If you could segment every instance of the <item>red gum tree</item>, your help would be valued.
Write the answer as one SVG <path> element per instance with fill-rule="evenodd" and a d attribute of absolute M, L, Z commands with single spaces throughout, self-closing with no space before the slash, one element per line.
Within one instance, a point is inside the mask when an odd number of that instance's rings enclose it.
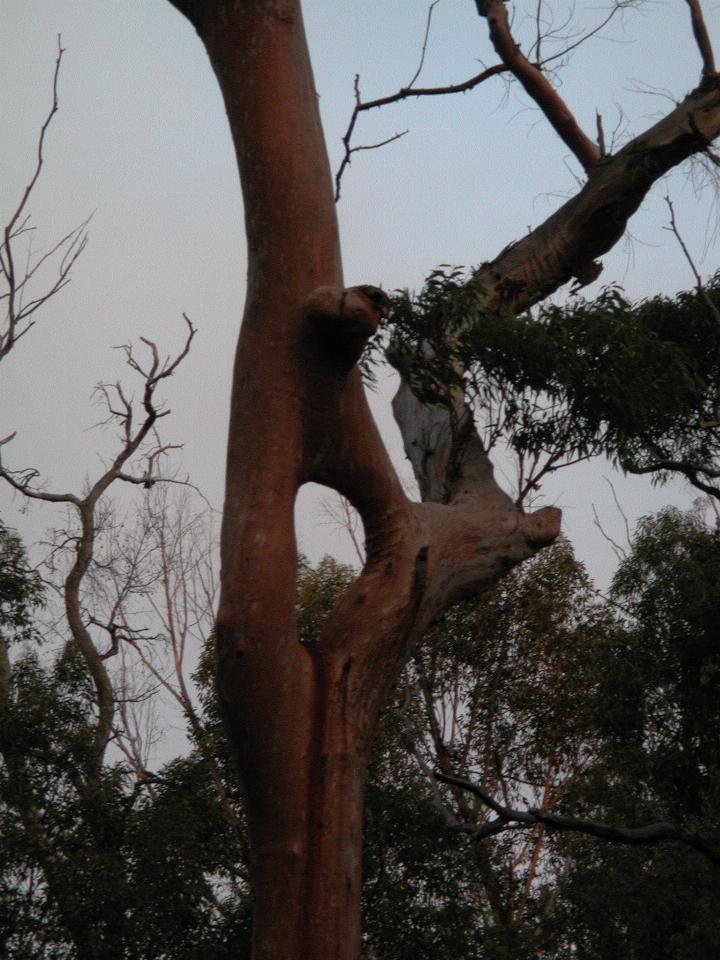
<path fill-rule="evenodd" d="M 222 541 L 222 594 L 217 622 L 218 688 L 246 795 L 255 897 L 253 957 L 258 960 L 355 960 L 359 955 L 363 794 L 367 760 L 379 715 L 414 645 L 440 613 L 458 599 L 480 591 L 559 535 L 560 513 L 551 507 L 526 515 L 498 486 L 459 389 L 441 406 L 421 402 L 404 379 L 394 406 L 424 499 L 414 503 L 405 495 L 370 415 L 356 363 L 385 306 L 382 293 L 371 287 L 344 288 L 332 183 L 298 0 L 170 0 L 195 26 L 206 48 L 223 95 L 238 161 L 244 199 L 249 262 L 247 297 L 234 371 Z M 513 38 L 501 0 L 477 1 L 500 61 L 494 72 L 512 72 L 588 172 L 586 185 L 541 226 L 478 270 L 488 309 L 521 311 L 575 277 L 582 281 L 601 270 L 595 259 L 613 246 L 653 183 L 673 166 L 708 147 L 720 131 L 720 85 L 698 5 L 688 3 L 703 64 L 702 82 L 664 119 L 609 157 L 590 142 L 539 68 L 522 55 Z M 367 540 L 367 564 L 337 605 L 317 643 L 303 644 L 297 634 L 295 611 L 296 546 L 292 511 L 299 486 L 310 481 L 327 485 L 349 499 L 362 516 Z"/>

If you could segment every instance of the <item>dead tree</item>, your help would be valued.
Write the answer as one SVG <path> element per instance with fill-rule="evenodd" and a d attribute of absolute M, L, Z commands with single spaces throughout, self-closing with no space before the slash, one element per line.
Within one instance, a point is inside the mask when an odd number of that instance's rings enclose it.
<path fill-rule="evenodd" d="M 224 97 L 241 176 L 249 251 L 248 290 L 234 373 L 222 542 L 221 600 L 217 623 L 219 692 L 245 790 L 253 866 L 255 900 L 253 956 L 259 960 L 355 960 L 359 954 L 363 791 L 367 759 L 378 717 L 409 654 L 430 623 L 456 599 L 480 591 L 558 535 L 561 515 L 552 507 L 527 515 L 498 487 L 459 388 L 440 405 L 424 404 L 404 381 L 396 411 L 425 501 L 411 503 L 400 485 L 369 412 L 356 363 L 386 304 L 374 287 L 344 287 L 333 193 L 299 0 L 171 0 L 195 27 L 204 43 Z M 720 87 L 697 3 L 689 3 L 703 61 L 702 82 L 673 111 L 614 155 L 600 154 L 536 66 L 518 52 L 501 0 L 478 3 L 503 69 L 518 78 L 588 173 L 584 187 L 541 226 L 478 270 L 487 309 L 521 311 L 575 277 L 581 285 L 601 268 L 596 259 L 614 245 L 654 181 L 688 156 L 707 151 L 720 130 Z M 296 546 L 292 511 L 299 486 L 311 480 L 335 489 L 357 508 L 366 529 L 367 557 L 364 569 L 339 602 L 319 640 L 302 645 L 295 624 Z"/>
<path fill-rule="evenodd" d="M 99 385 L 97 389 L 108 412 L 107 421 L 120 429 L 119 449 L 109 465 L 82 495 L 47 490 L 38 481 L 38 471 L 33 468 L 14 470 L 7 468 L 0 457 L 0 480 L 28 499 L 66 505 L 75 516 L 78 529 L 63 536 L 64 542 L 72 544 L 72 560 L 61 589 L 65 614 L 72 642 L 81 656 L 94 685 L 97 713 L 88 780 L 99 777 L 107 747 L 112 735 L 115 710 L 115 693 L 106 660 L 117 653 L 116 643 L 103 655 L 91 635 L 92 620 L 84 610 L 82 596 L 83 583 L 93 563 L 98 532 L 98 516 L 102 499 L 113 484 L 125 482 L 148 489 L 161 480 L 159 464 L 173 445 L 160 443 L 157 432 L 157 421 L 169 413 L 159 405 L 155 392 L 175 371 L 188 354 L 195 332 L 194 325 L 185 317 L 188 330 L 184 345 L 176 356 L 162 359 L 155 343 L 143 338 L 150 355 L 144 365 L 137 359 L 130 344 L 123 347 L 127 363 L 141 378 L 143 385 L 140 416 L 120 383 Z M 142 473 L 130 472 L 141 455 L 144 461 Z M 0 452 L 16 435 L 12 434 L 0 442 Z"/>

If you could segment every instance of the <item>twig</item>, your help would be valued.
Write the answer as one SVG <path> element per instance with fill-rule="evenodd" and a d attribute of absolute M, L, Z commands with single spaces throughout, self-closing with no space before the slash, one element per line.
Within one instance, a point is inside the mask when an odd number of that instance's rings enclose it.
<path fill-rule="evenodd" d="M 628 548 L 632 549 L 632 536 L 628 517 L 620 503 L 615 487 L 612 481 L 607 476 L 603 478 L 610 488 L 613 499 L 617 510 L 623 521 L 625 529 L 625 536 Z"/>
<path fill-rule="evenodd" d="M 335 180 L 335 201 L 339 200 L 340 196 L 340 182 L 345 169 L 350 163 L 352 154 L 367 150 L 372 150 L 380 148 L 405 136 L 410 131 L 406 129 L 405 131 L 398 132 L 386 139 L 373 144 L 361 145 L 347 149 L 345 156 L 337 172 Z"/>
<path fill-rule="evenodd" d="M 617 558 L 620 562 L 626 558 L 627 553 L 605 530 L 599 518 L 595 504 L 592 504 L 592 509 L 594 517 L 594 524 L 604 538 L 611 546 Z"/>
<path fill-rule="evenodd" d="M 420 60 L 416 71 L 409 83 L 406 88 L 412 88 L 415 82 L 421 74 L 424 64 L 428 42 L 430 32 L 433 10 L 440 0 L 434 0 L 429 4 L 426 26 L 421 52 Z"/>
<path fill-rule="evenodd" d="M 606 156 L 606 147 L 604 130 L 602 116 L 599 111 L 596 111 L 596 119 L 597 137 L 598 147 L 601 159 Z"/>
<path fill-rule="evenodd" d="M 695 278 L 697 292 L 704 302 L 719 325 L 720 323 L 720 310 L 709 295 L 703 283 L 702 278 L 684 241 L 679 231 L 676 221 L 673 203 L 667 194 L 664 199 L 668 207 L 670 215 L 670 226 L 663 228 L 673 233 L 686 259 Z"/>

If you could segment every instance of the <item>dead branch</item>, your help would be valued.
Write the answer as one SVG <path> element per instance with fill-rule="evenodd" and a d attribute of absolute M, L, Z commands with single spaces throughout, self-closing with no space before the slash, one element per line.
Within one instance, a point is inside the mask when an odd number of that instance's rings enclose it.
<path fill-rule="evenodd" d="M 434 0 L 429 5 L 425 31 L 419 63 L 415 73 L 407 86 L 408 89 L 412 87 L 421 74 L 424 64 L 428 43 L 431 26 L 432 17 L 435 6 L 439 3 L 439 0 Z"/>
<path fill-rule="evenodd" d="M 62 58 L 65 51 L 61 44 L 61 38 L 58 34 L 58 52 L 55 64 L 52 87 L 52 102 L 51 107 L 41 128 L 38 140 L 36 165 L 32 176 L 21 198 L 20 202 L 5 229 L 5 241 L 12 233 L 24 211 L 31 193 L 40 175 L 43 164 L 43 151 L 46 133 L 59 106 L 58 95 L 58 80 Z"/>
<path fill-rule="evenodd" d="M 703 834 L 691 832 L 672 824 L 659 822 L 637 827 L 628 827 L 604 824 L 597 821 L 557 814 L 545 809 L 535 808 L 524 810 L 509 807 L 497 801 L 479 785 L 464 778 L 434 770 L 431 775 L 438 781 L 471 793 L 476 796 L 497 815 L 497 820 L 492 821 L 496 832 L 507 829 L 520 829 L 533 828 L 540 824 L 551 830 L 582 833 L 612 842 L 635 846 L 655 844 L 665 840 L 675 840 L 696 849 L 716 865 L 720 866 L 720 848 Z M 479 836 L 486 836 L 487 824 L 482 825 L 473 830 L 474 824 L 464 824 L 465 832 L 475 833 Z"/>
<path fill-rule="evenodd" d="M 386 140 L 369 147 L 351 147 L 352 136 L 360 113 L 402 101 L 411 97 L 438 96 L 467 92 L 489 79 L 507 71 L 507 67 L 502 63 L 484 70 L 467 80 L 457 84 L 426 88 L 403 87 L 394 94 L 368 101 L 362 101 L 359 90 L 359 75 L 355 75 L 355 106 L 342 141 L 344 149 L 344 155 L 335 177 L 335 201 L 339 201 L 342 176 L 350 163 L 352 154 L 362 149 L 375 149 L 404 136 L 408 131 L 396 134 Z"/>
<path fill-rule="evenodd" d="M 720 325 L 720 310 L 707 292 L 700 274 L 696 266 L 688 248 L 680 232 L 676 221 L 674 207 L 668 194 L 664 198 L 669 210 L 670 218 L 670 226 L 663 228 L 672 232 L 676 239 L 694 276 L 698 293 L 714 318 Z"/>
<path fill-rule="evenodd" d="M 72 638 L 83 658 L 95 685 L 98 713 L 94 738 L 92 776 L 99 775 L 105 750 L 112 734 L 114 710 L 114 691 L 103 656 L 97 649 L 89 631 L 90 622 L 84 612 L 81 600 L 81 587 L 94 558 L 98 524 L 98 506 L 102 497 L 114 482 L 127 477 L 123 468 L 141 448 L 159 417 L 168 414 L 156 405 L 155 390 L 162 380 L 172 375 L 189 350 L 196 329 L 185 315 L 188 332 L 184 345 L 176 356 L 161 362 L 156 345 L 152 341 L 144 340 L 150 351 L 152 361 L 145 367 L 136 359 L 129 344 L 124 348 L 128 365 L 144 379 L 143 404 L 145 415 L 137 426 L 133 426 L 133 409 L 119 385 L 116 389 L 121 404 L 112 407 L 107 389 L 100 387 L 101 395 L 106 399 L 111 420 L 120 424 L 122 434 L 121 449 L 104 473 L 93 483 L 83 498 L 71 493 L 54 493 L 37 485 L 38 471 L 32 468 L 18 471 L 7 470 L 0 461 L 0 478 L 28 498 L 56 503 L 66 503 L 74 509 L 81 528 L 74 545 L 74 559 L 64 582 L 63 593 L 66 617 Z M 166 445 L 150 453 L 150 464 L 154 464 L 162 451 L 170 448 Z"/>
<path fill-rule="evenodd" d="M 58 53 L 53 74 L 51 106 L 38 134 L 36 163 L 31 177 L 25 188 L 18 204 L 4 228 L 0 248 L 0 274 L 5 288 L 0 295 L 0 300 L 5 301 L 4 327 L 0 331 L 0 360 L 6 356 L 14 346 L 34 325 L 33 314 L 68 283 L 73 266 L 84 250 L 87 242 L 86 230 L 89 218 L 52 245 L 45 253 L 33 260 L 31 248 L 27 249 L 25 267 L 18 269 L 16 243 L 32 231 L 26 208 L 43 169 L 45 140 L 47 132 L 58 109 L 58 80 L 64 51 L 58 38 Z M 56 277 L 42 293 L 32 295 L 28 293 L 31 283 L 42 267 L 57 257 L 59 258 Z"/>

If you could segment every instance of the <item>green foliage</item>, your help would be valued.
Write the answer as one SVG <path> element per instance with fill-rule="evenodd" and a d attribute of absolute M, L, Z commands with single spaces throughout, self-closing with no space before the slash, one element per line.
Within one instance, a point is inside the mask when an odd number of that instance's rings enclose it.
<path fill-rule="evenodd" d="M 5 663 L 8 670 L 7 684 L 0 692 L 0 955 L 11 960 L 75 958 L 79 960 L 199 960 L 205 956 L 241 958 L 248 949 L 249 903 L 240 848 L 211 780 L 205 758 L 196 751 L 141 779 L 122 762 L 107 762 L 98 777 L 92 763 L 94 690 L 82 658 L 68 644 L 55 656 L 26 649 Z M 4 642 L 35 637 L 31 608 L 43 598 L 38 578 L 29 570 L 21 542 L 5 531 L 0 541 L 1 571 L 0 639 Z"/>
<path fill-rule="evenodd" d="M 298 576 L 296 592 L 296 607 L 298 626 L 298 634 L 303 644 L 317 640 L 321 630 L 339 597 L 355 576 L 355 572 L 350 566 L 339 563 L 329 556 L 322 557 L 317 567 L 313 567 L 302 555 L 298 564 Z"/>
<path fill-rule="evenodd" d="M 37 573 L 29 568 L 24 548 L 20 539 L 0 522 L 0 642 L 27 640 L 33 638 L 32 617 L 33 608 L 41 604 L 43 596 L 41 581 Z"/>
<path fill-rule="evenodd" d="M 720 534 L 706 527 L 701 513 L 666 510 L 641 522 L 631 553 L 621 566 L 612 585 L 613 598 L 627 611 L 625 627 L 608 645 L 595 709 L 596 759 L 586 778 L 574 786 L 567 801 L 579 811 L 598 820 L 635 825 L 665 820 L 720 840 L 720 651 L 716 616 L 720 607 Z M 579 959 L 602 960 L 610 955 L 621 960 L 649 957 L 671 960 L 710 960 L 720 954 L 720 887 L 717 868 L 692 851 L 672 844 L 631 850 L 566 836 L 563 840 L 568 865 L 560 880 L 556 925 L 572 932 Z"/>
<path fill-rule="evenodd" d="M 544 913 L 548 882 L 555 868 L 554 853 L 541 836 L 509 833 L 479 841 L 448 827 L 439 813 L 430 785 L 404 747 L 399 710 L 411 725 L 429 765 L 453 770 L 480 782 L 497 797 L 522 807 L 542 804 L 547 788 L 550 802 L 573 780 L 585 760 L 592 706 L 601 676 L 601 653 L 615 621 L 595 599 L 590 583 L 568 544 L 562 541 L 504 579 L 492 592 L 452 609 L 427 638 L 407 672 L 406 685 L 387 714 L 374 749 L 368 787 L 366 826 L 365 930 L 369 956 L 388 958 L 482 957 L 488 960 L 530 960 L 555 942 Z M 464 794 L 444 788 L 444 801 L 461 821 L 482 825 L 493 816 L 489 810 Z"/>
<path fill-rule="evenodd" d="M 13 667 L 11 698 L 3 718 L 0 773 L 0 830 L 3 840 L 0 862 L 0 952 L 11 960 L 42 956 L 60 956 L 110 958 L 201 958 L 208 945 L 237 940 L 237 927 L 247 936 L 248 898 L 228 897 L 222 890 L 232 877 L 237 881 L 240 853 L 201 756 L 196 753 L 165 766 L 144 785 L 121 763 L 106 764 L 99 779 L 88 779 L 92 730 L 87 679 L 78 658 L 66 652 L 50 666 L 41 665 L 34 653 L 21 658 Z"/>
<path fill-rule="evenodd" d="M 568 834 L 508 830 L 481 841 L 448 826 L 429 781 L 406 748 L 409 729 L 428 764 L 473 778 L 503 802 L 521 807 L 547 805 L 559 811 L 630 825 L 665 819 L 720 837 L 720 700 L 716 613 L 720 605 L 720 538 L 696 515 L 667 511 L 642 523 L 632 553 L 615 577 L 611 607 L 600 601 L 568 544 L 561 541 L 509 575 L 492 592 L 449 611 L 420 648 L 384 718 L 372 755 L 367 787 L 363 902 L 365 957 L 386 960 L 555 960 L 559 958 L 705 960 L 719 954 L 717 869 L 677 844 L 635 850 Z M 68 647 L 53 659 L 28 649 L 15 657 L 0 724 L 0 950 L 10 960 L 114 960 L 221 960 L 249 956 L 250 899 L 241 801 L 214 694 L 214 650 L 209 639 L 194 677 L 202 706 L 202 732 L 193 727 L 190 753 L 143 777 L 116 759 L 91 777 L 93 690 L 82 660 Z M 353 571 L 326 557 L 316 568 L 303 559 L 298 569 L 298 620 L 303 641 L 315 639 Z M 33 636 L 31 605 L 42 597 L 18 542 L 13 542 L 17 576 L 7 594 L 16 636 Z M 480 801 L 462 792 L 442 787 L 443 802 L 461 822 L 483 825 L 494 816 Z"/>
<path fill-rule="evenodd" d="M 660 479 L 670 470 L 681 469 L 694 483 L 712 485 L 718 470 L 720 447 L 717 400 L 720 396 L 720 341 L 717 318 L 708 306 L 708 299 L 720 307 L 720 271 L 710 280 L 704 293 L 684 292 L 673 298 L 658 296 L 633 304 L 615 287 L 606 288 L 594 302 L 579 298 L 563 306 L 544 305 L 536 315 L 504 315 L 484 311 L 482 289 L 459 268 L 433 271 L 419 295 L 397 294 L 383 343 L 394 356 L 404 356 L 412 365 L 412 381 L 422 399 L 441 402 L 447 387 L 463 368 L 467 395 L 477 403 L 483 424 L 490 422 L 519 451 L 533 454 L 557 452 L 567 459 L 605 452 L 628 471 L 655 471 Z"/>

